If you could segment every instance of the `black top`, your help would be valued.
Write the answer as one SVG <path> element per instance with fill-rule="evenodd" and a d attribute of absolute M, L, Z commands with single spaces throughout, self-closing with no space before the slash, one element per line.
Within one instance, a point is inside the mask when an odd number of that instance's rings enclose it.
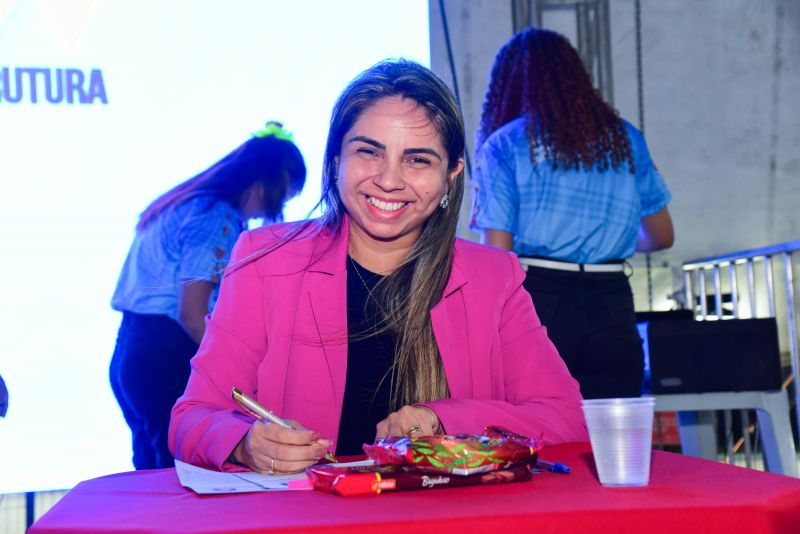
<path fill-rule="evenodd" d="M 374 442 L 376 425 L 389 414 L 391 383 L 391 367 L 394 361 L 397 336 L 390 332 L 372 335 L 382 324 L 380 310 L 370 292 L 382 277 L 365 269 L 348 256 L 347 263 L 347 298 L 348 348 L 346 381 L 336 454 L 341 456 L 363 454 L 362 444 Z"/>

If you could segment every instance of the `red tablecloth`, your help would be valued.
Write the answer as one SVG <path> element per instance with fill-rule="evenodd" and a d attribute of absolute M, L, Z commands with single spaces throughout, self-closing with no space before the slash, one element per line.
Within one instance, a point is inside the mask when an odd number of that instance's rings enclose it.
<path fill-rule="evenodd" d="M 173 469 L 123 473 L 86 481 L 75 487 L 30 529 L 28 534 L 71 533 L 256 533 L 290 529 L 294 532 L 376 532 L 440 532 L 444 531 L 475 532 L 567 532 L 664 533 L 800 532 L 800 480 L 660 451 L 653 452 L 650 486 L 638 488 L 603 488 L 598 481 L 588 442 L 546 447 L 541 458 L 568 464 L 573 469 L 570 475 L 542 473 L 525 483 L 390 493 L 375 496 L 343 497 L 315 491 L 274 492 L 200 496 L 180 486 Z"/>

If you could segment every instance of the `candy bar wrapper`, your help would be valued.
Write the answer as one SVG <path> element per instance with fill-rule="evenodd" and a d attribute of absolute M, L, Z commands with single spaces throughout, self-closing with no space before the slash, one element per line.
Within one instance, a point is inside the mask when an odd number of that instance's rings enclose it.
<path fill-rule="evenodd" d="M 383 439 L 371 445 L 364 444 L 364 452 L 379 465 L 393 465 L 406 466 L 415 470 L 443 474 L 470 475 L 503 470 L 514 464 L 522 463 L 535 464 L 538 454 L 541 449 L 541 441 L 516 434 L 500 427 L 491 426 L 486 428 L 482 435 L 450 435 L 403 437 L 392 437 Z"/>
<path fill-rule="evenodd" d="M 337 467 L 315 466 L 307 469 L 306 473 L 315 489 L 345 496 L 371 494 L 377 494 L 390 491 L 421 490 L 463 486 L 527 481 L 531 479 L 531 466 L 527 464 L 518 464 L 503 470 L 466 476 L 437 473 L 429 473 L 414 471 L 395 465 L 380 465 L 357 467 Z"/>

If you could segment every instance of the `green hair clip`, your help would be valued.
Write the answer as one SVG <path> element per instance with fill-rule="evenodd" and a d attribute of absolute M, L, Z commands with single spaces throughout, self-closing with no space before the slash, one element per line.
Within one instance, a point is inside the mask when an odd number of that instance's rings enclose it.
<path fill-rule="evenodd" d="M 284 129 L 282 123 L 275 121 L 268 121 L 264 128 L 253 133 L 253 137 L 260 138 L 272 136 L 278 139 L 294 143 L 294 137 L 292 133 Z"/>

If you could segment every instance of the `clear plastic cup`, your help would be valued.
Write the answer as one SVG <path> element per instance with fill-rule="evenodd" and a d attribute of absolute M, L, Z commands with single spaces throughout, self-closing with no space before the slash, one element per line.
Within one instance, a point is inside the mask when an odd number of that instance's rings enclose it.
<path fill-rule="evenodd" d="M 649 483 L 653 425 L 654 398 L 585 399 L 582 404 L 590 437 L 594 459 L 600 482 L 604 486 L 644 486 Z"/>

